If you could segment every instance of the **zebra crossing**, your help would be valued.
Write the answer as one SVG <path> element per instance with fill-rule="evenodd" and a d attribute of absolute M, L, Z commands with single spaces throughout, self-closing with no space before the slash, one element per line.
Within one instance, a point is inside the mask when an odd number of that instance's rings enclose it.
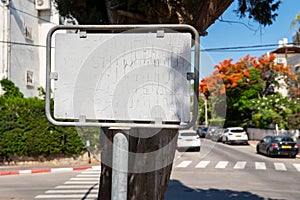
<path fill-rule="evenodd" d="M 288 171 L 288 169 L 292 169 L 297 171 L 300 172 L 300 164 L 295 163 L 289 164 L 277 162 L 271 163 L 273 164 L 266 166 L 268 165 L 264 162 L 255 162 L 237 161 L 234 163 L 227 161 L 221 161 L 213 162 L 206 160 L 196 162 L 191 160 L 185 160 L 180 162 L 174 163 L 174 167 L 175 169 L 184 168 L 195 168 L 202 169 L 209 168 L 220 169 L 224 169 L 228 168 L 236 170 L 240 170 L 248 168 L 253 168 L 256 170 L 264 170 L 273 169 L 277 171 Z"/>
<path fill-rule="evenodd" d="M 57 186 L 53 189 L 48 190 L 43 194 L 35 196 L 35 199 L 62 200 L 76 200 L 80 199 L 91 200 L 96 200 L 98 196 L 99 182 L 100 174 L 101 170 L 100 166 L 83 171 L 75 177 L 69 179 L 62 184 Z M 300 163 L 286 163 L 276 162 L 267 165 L 265 162 L 255 162 L 239 161 L 233 162 L 225 161 L 212 161 L 204 160 L 200 161 L 188 160 L 182 160 L 184 161 L 174 163 L 174 169 L 189 169 L 187 168 L 205 169 L 209 168 L 217 170 L 226 169 L 241 170 L 249 168 L 253 168 L 256 170 L 265 171 L 269 169 L 273 169 L 277 171 L 288 171 L 292 169 L 300 173 Z"/>
<path fill-rule="evenodd" d="M 35 199 L 49 199 L 47 200 L 53 199 L 57 200 L 62 199 L 67 199 L 69 200 L 74 199 L 79 200 L 77 199 L 93 200 L 97 199 L 98 195 L 99 183 L 99 179 L 101 170 L 100 166 L 98 167 L 94 167 L 90 169 L 83 171 L 75 177 L 70 179 L 63 184 L 57 186 L 53 189 L 46 191 L 44 194 L 35 196 Z"/>

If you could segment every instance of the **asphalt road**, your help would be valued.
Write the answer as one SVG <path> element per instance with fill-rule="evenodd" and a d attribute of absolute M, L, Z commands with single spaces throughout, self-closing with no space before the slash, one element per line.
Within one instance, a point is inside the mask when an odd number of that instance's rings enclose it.
<path fill-rule="evenodd" d="M 219 143 L 215 143 L 205 139 L 201 152 L 193 152 L 177 153 L 176 156 L 169 186 L 166 196 L 166 200 L 197 199 L 210 199 L 231 200 L 236 199 L 240 200 L 247 199 L 277 199 L 298 200 L 300 196 L 300 159 L 280 158 L 270 158 L 263 155 L 256 154 L 255 147 L 250 145 L 230 145 Z"/>
<path fill-rule="evenodd" d="M 277 199 L 298 200 L 300 195 L 300 159 L 280 158 L 269 158 L 265 156 L 256 154 L 254 146 L 248 145 L 227 145 L 220 143 L 216 143 L 209 140 L 203 140 L 201 152 L 176 152 L 171 178 L 166 196 L 166 200 L 196 199 L 233 200 L 254 199 L 252 200 L 265 199 Z M 16 200 L 49 199 L 82 199 L 91 200 L 97 197 L 98 188 L 99 170 L 90 169 L 81 171 L 33 174 L 27 174 L 4 176 L 0 176 L 0 200 L 7 200 L 12 199 Z"/>

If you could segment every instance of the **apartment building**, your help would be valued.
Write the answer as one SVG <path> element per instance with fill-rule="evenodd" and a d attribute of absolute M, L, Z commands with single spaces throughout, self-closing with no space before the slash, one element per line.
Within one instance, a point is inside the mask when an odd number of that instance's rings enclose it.
<path fill-rule="evenodd" d="M 37 96 L 38 92 L 37 88 L 41 86 L 45 88 L 46 50 L 46 36 L 51 27 L 59 24 L 59 15 L 57 10 L 56 10 L 52 0 L 1 0 L 0 5 L 0 79 L 7 78 L 15 83 L 18 86 L 25 97 L 30 97 Z"/>

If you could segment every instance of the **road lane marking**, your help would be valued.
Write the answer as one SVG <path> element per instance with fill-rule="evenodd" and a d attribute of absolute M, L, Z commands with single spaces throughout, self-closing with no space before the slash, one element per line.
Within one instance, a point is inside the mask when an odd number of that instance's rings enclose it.
<path fill-rule="evenodd" d="M 102 172 L 98 171 L 83 171 L 82 174 L 100 174 Z"/>
<path fill-rule="evenodd" d="M 226 168 L 226 167 L 228 163 L 228 161 L 219 161 L 215 167 L 216 168 L 221 169 L 222 168 Z"/>
<path fill-rule="evenodd" d="M 94 185 L 96 184 L 92 185 L 60 185 L 55 187 L 55 189 L 86 189 L 95 188 L 99 188 L 99 185 L 98 184 Z"/>
<path fill-rule="evenodd" d="M 39 195 L 34 198 L 37 199 L 57 199 L 72 198 L 81 199 L 85 198 L 83 199 L 90 198 L 97 198 L 98 196 L 98 194 L 89 194 L 86 198 L 86 194 L 71 194 L 73 195 L 68 194 L 64 195 L 65 194 L 60 194 L 58 195 Z"/>
<path fill-rule="evenodd" d="M 209 161 L 203 161 L 199 162 L 196 166 L 196 168 L 204 168 L 211 162 Z"/>
<path fill-rule="evenodd" d="M 276 170 L 283 171 L 287 171 L 287 169 L 285 165 L 283 164 L 285 163 L 274 163 L 274 166 Z"/>
<path fill-rule="evenodd" d="M 70 184 L 68 185 L 72 184 L 76 185 L 75 184 L 77 185 L 80 184 L 84 184 L 82 185 L 87 184 L 95 184 L 99 182 L 97 181 L 98 182 L 94 181 L 67 181 L 63 184 Z"/>
<path fill-rule="evenodd" d="M 293 165 L 296 169 L 299 173 L 300 171 L 300 164 L 293 164 Z"/>
<path fill-rule="evenodd" d="M 234 169 L 244 169 L 246 165 L 246 162 L 244 161 L 239 161 L 235 164 Z"/>
<path fill-rule="evenodd" d="M 49 190 L 44 193 L 49 194 L 63 194 L 76 193 L 74 194 L 79 193 L 86 194 L 88 191 L 89 195 L 91 193 L 98 193 L 98 189 L 94 189 L 90 190 Z"/>
<path fill-rule="evenodd" d="M 183 161 L 178 165 L 177 164 L 176 168 L 184 168 L 188 166 L 193 162 L 191 161 Z"/>
<path fill-rule="evenodd" d="M 266 166 L 264 162 L 255 162 L 255 168 L 258 170 L 266 170 Z"/>
<path fill-rule="evenodd" d="M 81 178 L 71 178 L 70 181 L 99 181 L 99 178 L 88 178 L 85 177 Z"/>
<path fill-rule="evenodd" d="M 77 177 L 98 177 L 99 179 L 100 175 L 101 174 L 96 175 L 98 174 L 92 175 L 94 174 L 78 174 Z"/>

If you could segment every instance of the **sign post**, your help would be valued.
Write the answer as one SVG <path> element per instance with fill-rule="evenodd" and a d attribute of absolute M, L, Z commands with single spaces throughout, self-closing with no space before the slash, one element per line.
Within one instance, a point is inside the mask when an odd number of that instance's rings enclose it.
<path fill-rule="evenodd" d="M 105 144 L 108 150 L 112 145 L 112 156 L 108 153 L 101 158 L 109 158 L 112 162 L 101 159 L 101 162 L 109 172 L 111 166 L 111 200 L 126 200 L 128 195 L 128 177 L 135 173 L 154 174 L 155 183 L 165 183 L 169 176 L 158 177 L 171 171 L 174 154 L 170 153 L 173 157 L 169 156 L 168 152 L 175 150 L 175 142 L 178 129 L 187 129 L 196 125 L 198 110 L 199 59 L 200 53 L 199 36 L 197 30 L 188 25 L 75 25 L 73 26 L 58 26 L 51 29 L 47 36 L 46 101 L 45 107 L 48 120 L 56 126 L 100 127 L 106 130 L 107 134 L 114 133 L 113 138 L 106 139 Z M 129 142 L 132 138 L 135 142 L 134 146 L 131 142 L 130 148 L 148 148 L 141 151 L 129 152 Z M 139 166 L 129 167 L 129 160 L 133 158 L 133 164 L 138 163 Z M 51 108 L 51 91 L 53 91 L 54 106 Z M 156 185 L 152 193 L 157 193 L 160 188 Z M 146 141 L 155 141 L 154 145 L 146 143 Z M 189 116 L 192 107 L 192 117 Z M 191 92 L 191 84 L 193 84 L 193 88 Z M 148 184 L 152 184 L 148 179 Z"/>
<path fill-rule="evenodd" d="M 113 150 L 112 171 L 112 200 L 126 200 L 127 198 L 127 191 L 128 163 L 128 158 L 129 140 L 128 142 L 129 129 L 125 130 L 120 130 L 120 132 L 119 132 L 114 135 L 113 142 Z"/>

